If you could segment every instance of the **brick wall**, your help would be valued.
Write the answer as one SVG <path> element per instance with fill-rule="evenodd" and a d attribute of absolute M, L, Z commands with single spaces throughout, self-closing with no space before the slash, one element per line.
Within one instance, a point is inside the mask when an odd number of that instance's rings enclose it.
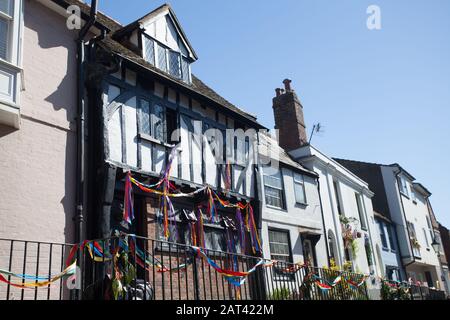
<path fill-rule="evenodd" d="M 287 151 L 295 150 L 308 142 L 303 112 L 303 108 L 295 92 L 291 91 L 279 95 L 273 98 L 273 107 L 275 122 L 275 129 L 279 129 L 279 145 Z"/>

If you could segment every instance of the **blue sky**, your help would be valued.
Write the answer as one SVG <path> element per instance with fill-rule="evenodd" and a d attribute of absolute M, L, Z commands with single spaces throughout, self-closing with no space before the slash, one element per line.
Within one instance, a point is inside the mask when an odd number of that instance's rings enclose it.
<path fill-rule="evenodd" d="M 314 137 L 313 143 L 324 152 L 334 157 L 382 163 L 398 162 L 433 193 L 431 200 L 438 219 L 450 228 L 449 188 L 450 172 L 446 166 L 450 157 L 450 36 L 450 1 L 444 0 L 371 0 L 279 0 L 275 1 L 237 0 L 174 0 L 170 2 L 199 57 L 193 68 L 194 73 L 230 101 L 246 110 L 257 115 L 260 122 L 270 128 L 274 127 L 271 103 L 275 87 L 281 87 L 283 78 L 289 78 L 303 105 L 308 129 L 319 121 L 324 127 L 324 132 Z M 122 23 L 128 23 L 161 5 L 164 1 L 132 0 L 100 1 L 100 9 Z M 366 9 L 373 3 L 381 8 L 382 29 L 369 31 L 366 26 Z"/>

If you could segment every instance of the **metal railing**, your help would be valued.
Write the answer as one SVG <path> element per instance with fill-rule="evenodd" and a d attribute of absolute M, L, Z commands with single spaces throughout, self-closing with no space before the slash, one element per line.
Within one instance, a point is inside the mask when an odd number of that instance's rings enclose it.
<path fill-rule="evenodd" d="M 18 275 L 22 275 L 22 277 L 4 273 L 0 274 L 8 283 L 0 281 L 0 300 L 58 300 L 69 299 L 69 291 L 65 285 L 63 279 L 56 280 L 52 283 L 42 287 L 28 288 L 21 287 L 28 283 L 38 283 L 39 278 L 52 278 L 52 276 L 61 272 L 64 268 L 65 258 L 72 246 L 71 244 L 6 239 L 0 238 L 0 269 Z M 37 279 L 33 281 L 33 276 Z"/>
<path fill-rule="evenodd" d="M 391 285 L 388 287 L 383 287 L 383 284 L 381 290 L 385 290 L 384 297 L 382 293 L 382 299 L 387 300 L 446 300 L 446 295 L 444 291 L 431 288 L 424 286 L 417 285 L 406 282 L 399 282 L 395 281 L 383 280 L 384 283 Z M 394 289 L 389 289 L 389 287 L 392 288 Z"/>
<path fill-rule="evenodd" d="M 0 283 L 0 300 L 11 299 L 114 299 L 164 300 L 368 300 L 366 283 L 362 280 L 364 275 L 283 262 L 275 262 L 257 257 L 214 250 L 202 250 L 203 254 L 191 246 L 133 236 L 122 236 L 98 240 L 84 245 L 73 258 L 78 257 L 77 284 L 71 291 L 65 280 L 60 279 L 47 286 L 33 289 L 16 287 L 6 283 Z M 73 245 L 4 239 L 0 239 L 0 268 L 30 278 L 37 277 L 32 282 L 60 273 L 66 268 L 66 261 Z M 9 275 L 4 278 L 9 282 L 22 284 L 28 280 Z M 221 272 L 234 272 L 235 277 L 224 277 Z M 241 276 L 259 264 L 249 275 Z M 343 280 L 333 284 L 339 275 Z M 320 289 L 319 283 L 329 287 Z M 359 286 L 351 285 L 358 282 Z"/>

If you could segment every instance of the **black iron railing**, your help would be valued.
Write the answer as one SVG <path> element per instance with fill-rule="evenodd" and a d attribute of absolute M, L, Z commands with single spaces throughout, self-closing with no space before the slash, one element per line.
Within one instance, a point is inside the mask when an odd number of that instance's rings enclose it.
<path fill-rule="evenodd" d="M 45 277 L 50 278 L 64 270 L 64 260 L 72 245 L 68 244 L 19 240 L 5 239 L 0 238 L 0 268 L 2 272 L 0 275 L 4 281 L 0 281 L 0 300 L 56 300 L 69 299 L 69 290 L 64 284 L 63 278 L 57 280 L 45 286 L 37 287 L 32 288 L 32 284 L 36 284 L 40 281 L 45 281 Z M 5 271 L 16 274 L 5 273 Z M 25 288 L 28 283 L 30 285 Z"/>
<path fill-rule="evenodd" d="M 86 243 L 75 251 L 73 245 L 4 239 L 0 239 L 0 269 L 14 273 L 3 276 L 8 283 L 0 283 L 0 300 L 11 299 L 130 299 L 153 300 L 368 300 L 366 284 L 363 275 L 283 262 L 276 262 L 246 255 L 227 253 L 216 250 L 199 250 L 190 246 L 134 236 L 120 236 Z M 58 279 L 50 284 L 36 288 L 21 288 L 19 284 L 37 283 L 58 274 L 67 268 L 77 258 L 76 277 Z M 224 277 L 224 272 L 235 277 Z M 254 268 L 253 273 L 245 273 Z"/>
<path fill-rule="evenodd" d="M 423 286 L 412 284 L 408 282 L 401 282 L 395 281 L 383 280 L 382 285 L 381 292 L 381 298 L 385 300 L 446 300 L 446 295 L 444 291 L 439 290 Z"/>

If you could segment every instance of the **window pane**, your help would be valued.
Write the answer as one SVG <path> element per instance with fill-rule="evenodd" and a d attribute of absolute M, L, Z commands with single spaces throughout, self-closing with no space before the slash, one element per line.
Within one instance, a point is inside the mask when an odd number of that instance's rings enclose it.
<path fill-rule="evenodd" d="M 183 57 L 182 60 L 182 75 L 183 81 L 189 83 L 190 76 L 189 75 L 189 63 L 187 59 Z"/>
<path fill-rule="evenodd" d="M 388 227 L 388 232 L 389 242 L 391 250 L 395 250 L 394 233 L 393 226 L 391 225 L 386 226 Z"/>
<path fill-rule="evenodd" d="M 426 246 L 429 247 L 429 243 L 426 230 L 425 229 L 424 227 L 423 230 L 424 236 L 425 238 Z"/>
<path fill-rule="evenodd" d="M 383 248 L 387 248 L 388 247 L 387 243 L 386 234 L 385 236 L 384 224 L 380 223 L 378 223 L 379 230 Z"/>
<path fill-rule="evenodd" d="M 11 4 L 10 0 L 0 0 L 0 11 L 10 16 L 12 16 L 11 11 Z"/>
<path fill-rule="evenodd" d="M 151 135 L 150 125 L 149 106 L 149 102 L 145 100 L 141 100 L 141 132 L 146 134 Z"/>
<path fill-rule="evenodd" d="M 8 21 L 4 20 L 5 19 L 0 19 L 0 58 L 4 59 L 5 60 L 7 59 L 8 37 L 8 31 L 9 25 Z"/>
<path fill-rule="evenodd" d="M 289 262 L 291 261 L 289 241 L 288 238 L 288 232 L 282 231 L 269 230 L 269 243 L 271 258 L 277 260 Z"/>
<path fill-rule="evenodd" d="M 305 192 L 303 183 L 301 184 L 297 182 L 294 183 L 294 187 L 296 202 L 299 203 L 305 204 L 306 202 Z"/>
<path fill-rule="evenodd" d="M 362 228 L 366 229 L 367 227 L 366 222 L 362 205 L 362 200 L 360 195 L 356 193 L 355 194 L 355 198 L 356 200 L 359 217 L 360 223 Z"/>
<path fill-rule="evenodd" d="M 148 62 L 154 65 L 155 63 L 155 62 L 154 41 L 144 36 L 145 50 L 144 55 L 144 59 Z"/>
<path fill-rule="evenodd" d="M 158 140 L 165 141 L 164 124 L 164 109 L 162 106 L 155 104 L 153 108 L 152 123 L 153 133 L 153 137 Z"/>
<path fill-rule="evenodd" d="M 162 70 L 167 72 L 167 66 L 166 53 L 166 49 L 160 45 L 158 43 L 157 45 L 158 64 L 158 68 Z"/>
<path fill-rule="evenodd" d="M 180 54 L 177 52 L 173 51 L 169 51 L 169 73 L 173 76 L 179 78 L 180 78 Z"/>
<path fill-rule="evenodd" d="M 265 189 L 265 195 L 266 203 L 269 205 L 274 206 L 280 208 L 282 207 L 282 191 L 277 189 L 276 189 L 266 186 Z"/>

